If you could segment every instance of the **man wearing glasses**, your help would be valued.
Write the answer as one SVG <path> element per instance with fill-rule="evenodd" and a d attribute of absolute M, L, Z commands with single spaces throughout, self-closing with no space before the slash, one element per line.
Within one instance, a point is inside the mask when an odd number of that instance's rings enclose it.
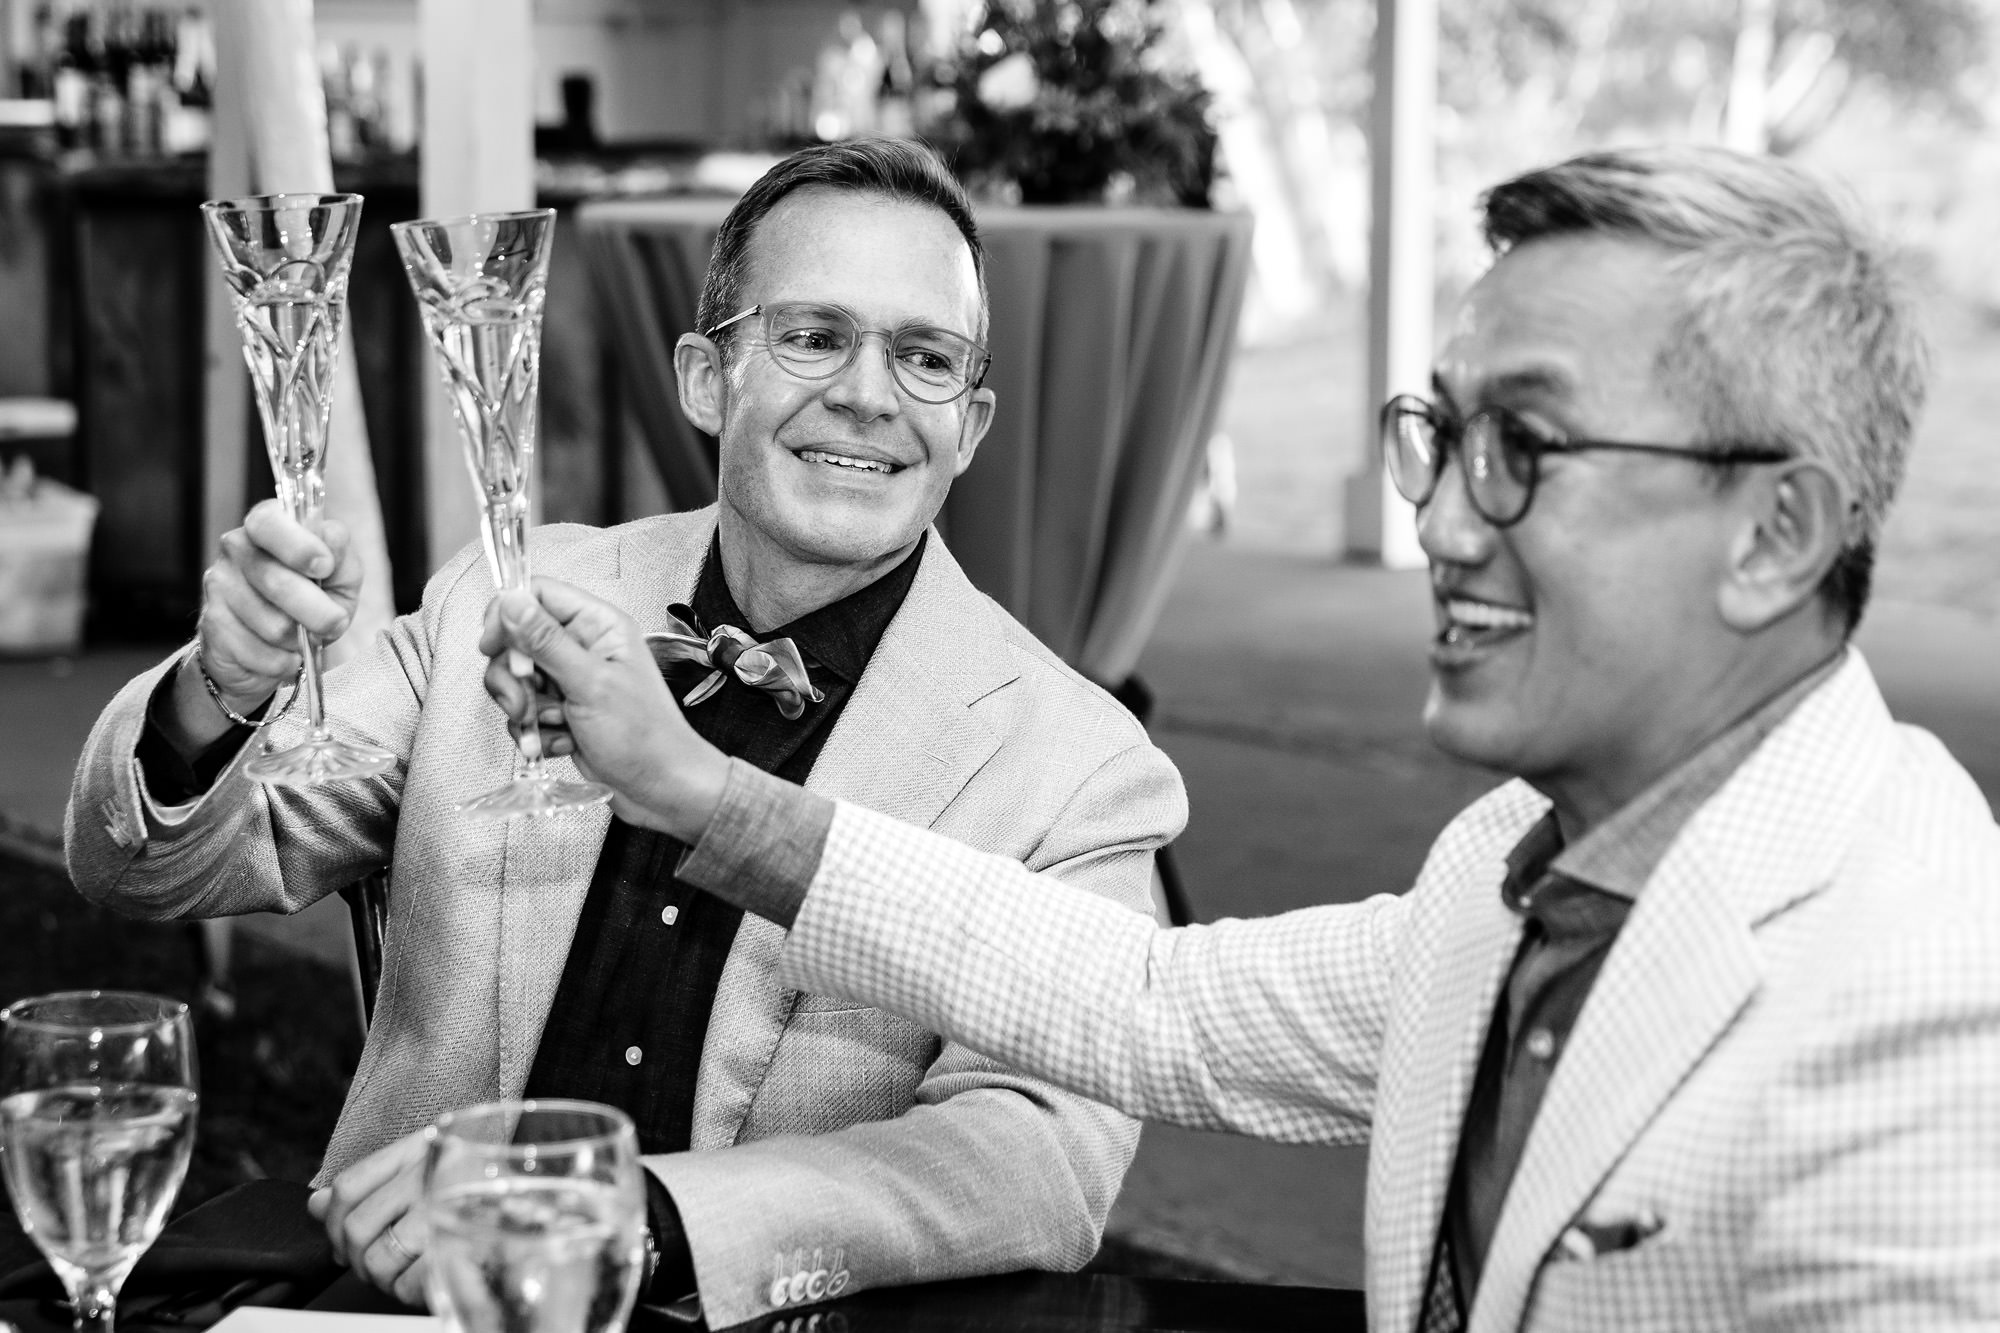
<path fill-rule="evenodd" d="M 1433 396 L 1388 403 L 1381 440 L 1396 485 L 1416 507 L 1437 615 L 1425 725 L 1442 749 L 1513 777 L 1452 821 L 1407 895 L 1164 932 L 990 856 L 771 779 L 693 742 L 661 687 L 605 651 L 634 632 L 611 607 L 559 584 L 495 601 L 485 646 L 526 648 L 569 696 L 562 749 L 625 793 L 635 818 L 693 843 L 687 878 L 792 928 L 779 974 L 791 983 L 880 1004 L 1138 1116 L 1289 1141 L 1371 1142 L 1366 1261 L 1371 1325 L 1379 1330 L 1973 1328 L 2000 1325 L 2000 834 L 1978 788 L 1932 736 L 1894 723 L 1851 636 L 1922 397 L 1925 352 L 1885 257 L 1825 190 L 1792 167 L 1710 148 L 1593 154 L 1501 184 L 1483 203 L 1496 263 L 1468 295 L 1438 366 Z M 491 669 L 488 687 L 517 716 L 526 691 Z M 621 699 L 622 731 L 593 718 L 599 695 Z"/>
<path fill-rule="evenodd" d="M 328 681 L 328 717 L 404 760 L 387 780 L 295 792 L 259 789 L 231 762 L 248 737 L 217 705 L 250 717 L 295 670 L 294 625 L 337 635 L 352 604 L 353 566 L 337 534 L 323 541 L 260 506 L 210 574 L 199 649 L 130 685 L 100 724 L 80 767 L 68 854 L 85 893 L 154 917 L 297 909 L 392 858 L 394 877 L 379 1007 L 313 1203 L 345 1262 L 408 1302 L 422 1299 L 421 1128 L 443 1110 L 496 1096 L 585 1097 L 631 1113 L 646 1163 L 659 1300 L 696 1290 L 715 1328 L 860 1287 L 1032 1267 L 1077 1268 L 1091 1255 L 1138 1134 L 1124 1115 L 1030 1079 L 888 1014 L 779 985 L 772 974 L 783 933 L 676 878 L 685 843 L 628 822 L 631 806 L 499 825 L 455 814 L 450 795 L 493 785 L 512 753 L 483 696 L 479 624 L 493 592 L 476 548 L 434 577 L 420 609 Z M 1136 915 L 1148 905 L 1153 855 L 1186 816 L 1179 778 L 1134 720 L 972 587 L 929 525 L 990 424 L 981 249 L 965 195 L 926 149 L 885 140 L 807 149 L 773 168 L 723 222 L 692 333 L 675 348 L 682 408 L 719 442 L 719 505 L 603 530 L 557 525 L 534 532 L 536 568 L 600 594 L 654 634 L 631 648 L 687 709 L 694 733 L 740 761 L 1049 872 Z"/>

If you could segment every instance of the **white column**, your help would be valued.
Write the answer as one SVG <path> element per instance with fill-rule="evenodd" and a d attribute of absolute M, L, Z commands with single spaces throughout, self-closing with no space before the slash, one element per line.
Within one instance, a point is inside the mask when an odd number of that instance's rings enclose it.
<path fill-rule="evenodd" d="M 324 100 L 316 58 L 313 0 L 216 0 L 211 6 L 217 41 L 218 89 L 209 183 L 211 198 L 248 193 L 326 193 L 334 188 Z M 365 574 L 352 628 L 326 650 L 325 663 L 332 667 L 361 650 L 393 617 L 392 582 L 351 332 L 345 331 L 337 368 L 325 468 L 328 515 L 346 525 Z M 212 537 L 236 526 L 243 514 L 246 480 L 243 429 L 249 389 L 225 291 L 217 278 L 211 281 L 207 326 L 205 519 Z"/>
<path fill-rule="evenodd" d="M 202 479 L 202 530 L 212 544 L 241 523 L 246 506 L 249 446 L 244 433 L 250 426 L 250 388 L 229 294 L 218 265 L 210 264 L 205 292 L 204 331 L 204 461 Z M 211 198 L 235 197 L 253 190 L 244 69 L 243 32 L 218 8 L 215 25 L 217 61 L 212 133 L 208 164 L 207 195 Z"/>
<path fill-rule="evenodd" d="M 424 94 L 421 127 L 420 211 L 429 218 L 530 208 L 534 204 L 532 0 L 419 0 L 419 33 Z M 424 463 L 425 518 L 431 570 L 478 536 L 478 513 L 467 488 L 457 428 L 434 368 L 427 363 L 423 378 L 426 388 Z"/>
<path fill-rule="evenodd" d="M 1434 346 L 1434 114 L 1437 91 L 1437 0 L 1377 0 L 1370 137 L 1372 178 L 1366 417 L 1360 425 L 1368 442 L 1363 468 L 1346 480 L 1344 541 L 1349 556 L 1374 559 L 1391 568 L 1419 567 L 1425 562 L 1416 540 L 1412 508 L 1393 491 L 1376 449 L 1378 407 L 1395 393 L 1428 391 Z"/>

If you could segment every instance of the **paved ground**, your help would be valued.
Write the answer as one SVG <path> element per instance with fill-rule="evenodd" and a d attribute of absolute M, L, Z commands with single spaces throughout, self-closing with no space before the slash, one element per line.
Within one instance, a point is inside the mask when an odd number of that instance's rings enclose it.
<path fill-rule="evenodd" d="M 1491 779 L 1436 756 L 1416 727 L 1429 618 L 1421 576 L 1333 566 L 1320 561 L 1201 545 L 1192 552 L 1141 669 L 1158 696 L 1154 734 L 1183 770 L 1192 797 L 1193 819 L 1176 851 L 1202 917 L 1261 914 L 1404 888 L 1436 830 Z M 1112 1220 L 1112 1232 L 1129 1242 L 1248 1278 L 1348 1285 L 1360 1283 L 1360 1200 L 1365 1152 L 1261 1144 L 1152 1128 Z M 1887 602 L 1873 609 L 1860 639 L 1898 714 L 1941 734 L 2000 806 L 2000 624 L 1957 612 Z M 0 840 L 45 851 L 60 824 L 70 767 L 99 705 L 157 654 L 113 650 L 66 663 L 0 663 L 0 693 L 14 733 L 0 775 Z M 339 957 L 346 923 L 337 908 L 303 920 L 260 923 L 302 947 Z"/>

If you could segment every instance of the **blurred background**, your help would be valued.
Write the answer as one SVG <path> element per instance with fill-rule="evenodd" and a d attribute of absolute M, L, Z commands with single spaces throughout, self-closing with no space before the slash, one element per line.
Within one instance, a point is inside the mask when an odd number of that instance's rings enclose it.
<path fill-rule="evenodd" d="M 1234 544 L 1332 557 L 1348 549 L 1337 492 L 1369 444 L 1363 368 L 1370 198 L 1366 133 L 1375 9 L 1370 0 L 944 0 L 854 6 L 837 0 L 536 0 L 532 87 L 539 196 L 564 208 L 601 196 L 735 190 L 787 146 L 858 133 L 922 134 L 945 146 L 983 198 L 999 202 L 1172 202 L 1246 211 L 1255 217 L 1254 264 L 1196 522 Z M 1977 462 L 2000 391 L 1989 388 L 2000 305 L 2000 149 L 1988 127 L 2000 99 L 1992 55 L 1993 0 L 1653 0 L 1445 0 L 1437 14 L 1435 262 L 1441 307 L 1483 266 L 1471 211 L 1482 184 L 1591 145 L 1660 138 L 1713 140 L 1790 155 L 1844 181 L 1907 245 L 1929 297 L 1940 356 L 1937 390 L 1882 570 L 1883 590 L 2000 616 L 2000 526 L 1990 522 L 2000 477 Z M 188 203 L 201 194 L 215 83 L 215 34 L 202 6 L 123 0 L 0 0 L 0 396 L 71 404 L 79 427 L 16 426 L 9 452 L 96 494 L 120 543 L 92 564 L 93 634 L 154 636 L 184 619 L 208 542 L 190 489 L 200 453 L 193 341 L 129 338 L 175 317 L 197 328 L 189 284 L 203 280 Z M 330 146 L 344 186 L 369 193 L 371 222 L 413 213 L 423 87 L 416 0 L 317 0 L 315 16 Z M 553 313 L 544 458 L 549 518 L 610 519 L 670 503 L 607 407 L 586 283 Z M 366 255 L 354 302 L 376 467 L 392 556 L 419 548 L 415 324 L 405 304 L 368 300 Z M 427 562 L 396 559 L 398 604 L 410 605 Z M 120 420 L 146 422 L 145 439 L 120 438 Z"/>
<path fill-rule="evenodd" d="M 517 107 L 533 124 L 532 193 L 561 217 L 544 344 L 541 505 L 544 519 L 609 522 L 700 502 L 698 452 L 607 294 L 624 290 L 587 263 L 581 218 L 617 224 L 622 201 L 661 201 L 709 218 L 788 148 L 858 134 L 921 135 L 945 151 L 979 199 L 998 252 L 1101 211 L 1134 231 L 1188 224 L 1218 247 L 1198 385 L 1132 368 L 1134 399 L 1175 391 L 1173 439 L 1099 437 L 1109 456 L 1173 455 L 1145 495 L 1107 490 L 1103 515 L 1161 508 L 1173 536 L 1092 567 L 1141 566 L 1113 652 L 1092 649 L 1095 603 L 1059 625 L 1003 587 L 1037 552 L 1003 549 L 985 585 L 1082 668 L 1114 685 L 1145 675 L 1154 735 L 1185 773 L 1195 815 L 1176 849 L 1198 917 L 1254 914 L 1403 887 L 1436 829 L 1490 779 L 1437 757 L 1415 724 L 1428 619 L 1421 576 L 1371 567 L 1381 536 L 1351 518 L 1369 487 L 1383 326 L 1370 318 L 1372 135 L 1382 16 L 1418 24 L 1436 81 L 1402 131 L 1430 199 L 1390 239 L 1422 257 L 1416 303 L 1442 313 L 1486 263 L 1472 221 L 1481 187 L 1591 146 L 1659 139 L 1713 141 L 1790 156 L 1839 181 L 1902 243 L 1931 324 L 1937 370 L 1903 497 L 1890 522 L 1864 642 L 1898 712 L 1937 729 L 1994 798 L 2000 795 L 2000 459 L 1992 442 L 2000 415 L 2000 0 L 1435 0 L 1232 0 L 533 0 L 530 78 Z M 59 835 L 70 765 L 91 719 L 114 688 L 188 635 L 215 537 L 271 485 L 245 397 L 216 396 L 235 369 L 234 333 L 204 314 L 216 288 L 193 206 L 210 192 L 209 146 L 232 132 L 218 105 L 218 6 L 133 0 L 0 0 L 0 659 L 14 757 L 0 768 L 0 973 L 13 993 L 103 981 L 209 996 L 204 1059 L 217 1096 L 193 1200 L 236 1178 L 312 1170 L 360 1038 L 345 995 L 343 918 L 247 933 L 172 937 L 83 909 L 61 876 Z M 384 223 L 419 215 L 426 81 L 420 0 L 316 0 L 304 78 L 318 80 L 336 185 L 369 197 L 350 305 L 356 371 L 395 605 L 410 608 L 445 547 L 431 491 L 462 486 L 427 441 L 424 349 Z M 1359 1285 L 1361 1151 L 1287 1148 L 1150 1129 L 1111 1227 L 1112 1262 L 1246 1278 Z M 1079 413 L 1047 410 L 1034 375 L 1001 390 L 1008 446 L 989 442 L 953 499 L 997 494 L 1050 512 L 1073 501 L 1052 430 Z M 681 286 L 700 277 L 699 226 L 683 235 Z M 953 511 L 947 535 L 964 560 L 976 517 Z M 1047 320 L 1090 295 L 1050 282 Z M 996 289 L 996 332 L 1020 292 Z M 1023 375 L 1028 343 L 999 364 Z"/>

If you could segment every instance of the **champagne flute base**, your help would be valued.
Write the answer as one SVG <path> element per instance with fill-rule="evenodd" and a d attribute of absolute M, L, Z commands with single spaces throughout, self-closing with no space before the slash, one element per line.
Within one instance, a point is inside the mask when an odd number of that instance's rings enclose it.
<path fill-rule="evenodd" d="M 505 819 L 552 816 L 565 811 L 583 809 L 608 802 L 613 794 L 610 788 L 594 782 L 562 780 L 548 775 L 534 776 L 523 774 L 497 790 L 454 806 L 457 812 L 483 819 Z"/>
<path fill-rule="evenodd" d="M 283 751 L 257 756 L 246 765 L 245 773 L 253 779 L 270 785 L 294 787 L 312 787 L 328 782 L 355 780 L 379 775 L 392 769 L 397 763 L 395 755 L 374 747 L 327 737 L 316 737 Z"/>

